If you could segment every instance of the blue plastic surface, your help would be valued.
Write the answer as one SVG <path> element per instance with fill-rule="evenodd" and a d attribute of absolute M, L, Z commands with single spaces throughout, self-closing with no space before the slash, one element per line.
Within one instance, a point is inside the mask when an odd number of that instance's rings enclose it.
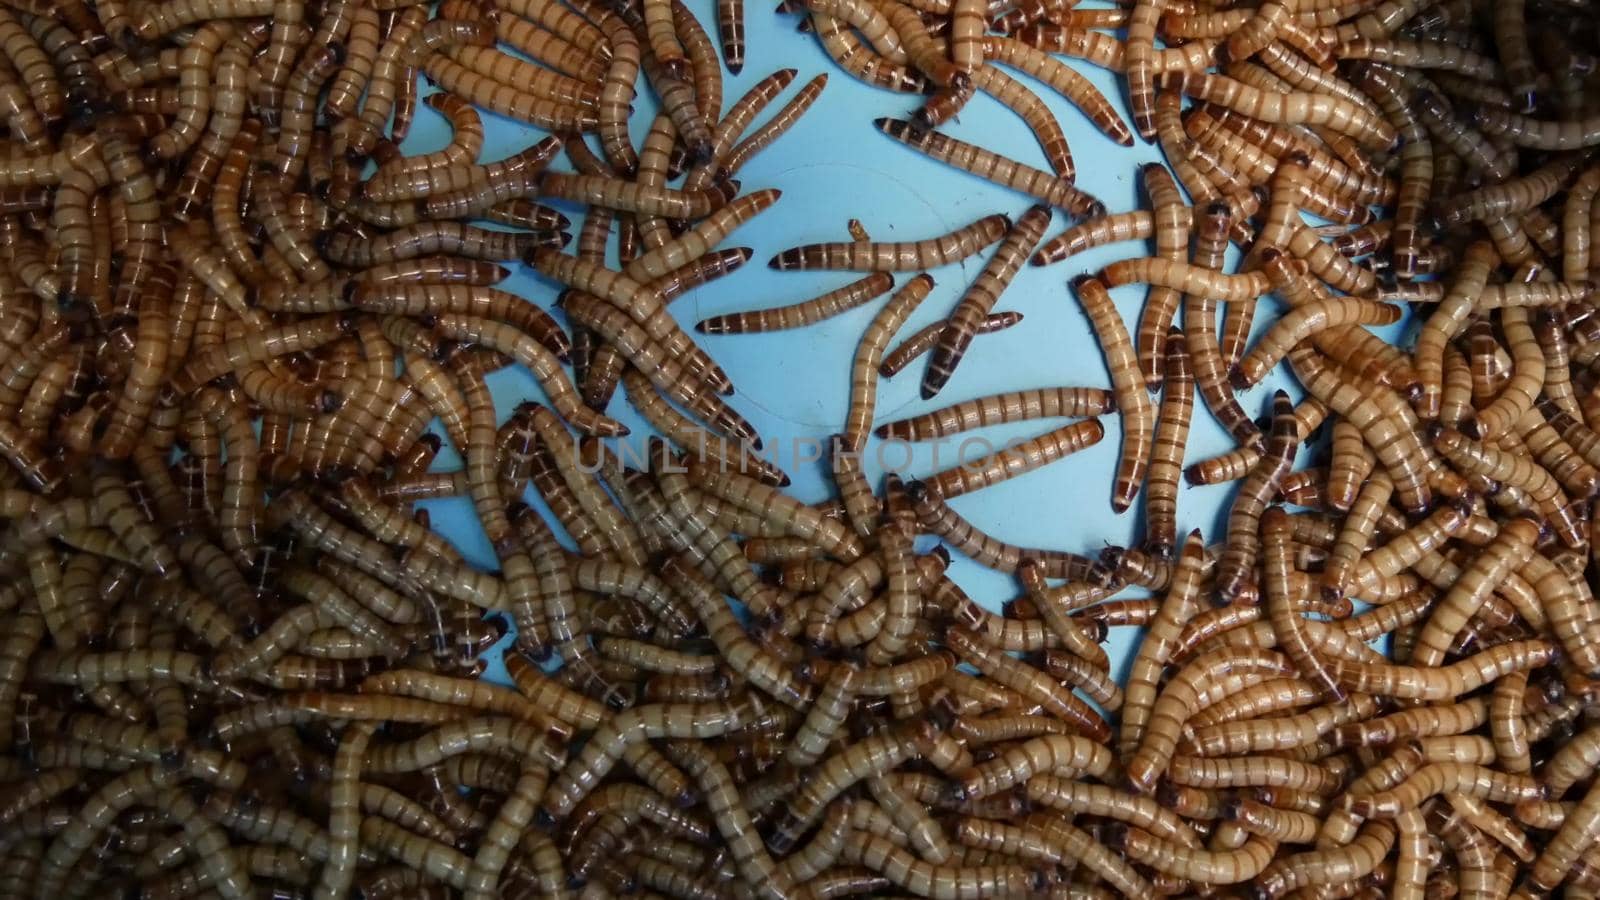
<path fill-rule="evenodd" d="M 922 156 L 875 130 L 873 118 L 909 115 L 922 100 L 866 86 L 836 67 L 812 35 L 796 32 L 797 16 L 774 14 L 767 0 L 750 0 L 747 10 L 748 59 L 742 75 L 724 77 L 724 109 L 757 82 L 779 68 L 795 68 L 799 75 L 758 124 L 818 73 L 829 75 L 823 95 L 797 125 L 738 173 L 744 191 L 780 188 L 780 202 L 724 242 L 755 250 L 745 268 L 673 302 L 671 310 L 686 329 L 705 316 L 802 301 L 860 277 L 848 272 L 775 272 L 765 262 L 781 249 L 814 241 L 847 240 L 846 220 L 857 217 L 876 240 L 907 240 L 941 234 L 989 213 L 1021 214 L 1033 200 Z M 850 361 L 863 330 L 882 303 L 882 299 L 810 328 L 766 334 L 696 337 L 738 386 L 730 402 L 754 424 L 794 480 L 792 492 L 809 502 L 832 493 L 825 460 L 796 461 L 795 447 L 822 447 L 842 425 L 847 404 Z M 999 391 L 1050 385 L 1110 386 L 1103 359 L 1080 306 L 1066 286 L 1070 277 L 1120 258 L 1149 254 L 1144 244 L 1126 243 L 1090 252 L 1049 268 L 1025 267 L 996 306 L 1025 314 L 1020 326 L 976 340 L 949 385 L 932 401 L 917 399 L 922 360 L 879 387 L 878 422 Z M 1140 504 L 1121 516 L 1112 513 L 1108 499 L 1120 441 L 1120 421 L 1112 414 L 1102 443 L 1045 468 L 951 502 L 960 513 L 1004 541 L 1090 553 L 1141 539 Z M 1118 147 L 1066 100 L 1021 74 L 1008 71 L 1047 102 L 1069 138 L 1081 186 L 1117 212 L 1138 207 L 1137 167 L 1161 156 L 1152 144 Z M 1048 166 L 1028 126 L 981 92 L 944 131 L 1041 169 Z M 465 498 L 429 503 L 434 523 L 474 563 L 492 567 L 495 562 Z M 899 336 L 947 315 L 986 260 L 988 253 L 932 272 L 937 286 Z M 1179 533 L 1197 527 L 1219 536 L 1232 486 L 1181 489 Z M 958 558 L 949 571 L 975 599 L 993 610 L 1020 591 L 1010 579 Z M 485 161 L 515 153 L 545 134 L 540 130 L 486 113 Z M 920 444 L 910 465 L 875 438 L 864 452 L 868 475 L 876 484 L 886 462 L 915 477 L 935 470 L 932 445 Z M 542 397 L 528 373 L 513 367 L 489 378 L 502 420 L 520 399 Z M 1232 448 L 1231 441 L 1198 403 L 1186 458 L 1192 462 Z M 449 135 L 441 116 L 419 105 L 417 125 L 403 147 L 409 154 L 438 149 Z M 504 287 L 549 308 L 558 288 L 521 265 Z M 1068 59 L 1125 112 L 1119 79 L 1112 73 Z M 619 393 L 607 411 L 634 429 L 625 440 L 641 448 L 649 432 Z M 1043 421 L 974 433 L 995 443 L 1040 433 L 1062 422 Z M 1132 332 L 1147 289 L 1130 285 L 1112 293 Z M 1277 374 L 1241 397 L 1248 411 L 1262 413 L 1284 376 Z M 656 112 L 643 80 L 632 124 L 636 145 Z M 1114 629 L 1107 647 L 1121 674 L 1135 629 Z M 714 36 L 713 3 L 691 0 L 689 4 Z M 959 438 L 939 447 L 941 468 L 955 459 Z M 1262 300 L 1256 326 L 1276 310 L 1275 300 Z M 575 223 L 581 222 L 581 207 L 557 204 Z M 501 676 L 498 652 L 491 652 L 489 677 Z M 1071 223 L 1058 211 L 1049 235 Z M 438 469 L 459 466 L 452 455 L 437 462 Z"/>

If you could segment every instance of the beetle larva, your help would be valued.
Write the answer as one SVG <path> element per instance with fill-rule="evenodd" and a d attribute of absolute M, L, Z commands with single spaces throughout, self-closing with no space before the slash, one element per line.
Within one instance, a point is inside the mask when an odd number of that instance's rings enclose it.
<path fill-rule="evenodd" d="M 872 426 L 876 405 L 878 366 L 894 334 L 934 287 L 934 280 L 924 273 L 912 278 L 896 292 L 870 323 L 859 342 L 852 365 L 850 382 L 851 390 L 842 443 L 848 452 L 858 452 L 863 448 Z"/>
<path fill-rule="evenodd" d="M 1130 337 L 1103 283 L 1088 275 L 1074 280 L 1071 287 L 1092 323 L 1109 371 L 1123 425 L 1123 445 L 1111 499 L 1112 510 L 1120 513 L 1130 506 L 1143 483 L 1153 438 L 1155 412 L 1144 386 Z"/>
<path fill-rule="evenodd" d="M 879 119 L 874 123 L 878 129 L 892 138 L 922 153 L 985 179 L 1036 198 L 1051 206 L 1060 208 L 1071 215 L 1086 218 L 1103 214 L 1105 210 L 1102 202 L 1075 186 L 1070 179 L 1033 169 L 982 148 L 931 131 L 917 132 L 905 120 Z"/>
<path fill-rule="evenodd" d="M 1041 237 L 1050 217 L 1049 209 L 1036 205 L 1024 213 L 1001 242 L 994 255 L 958 304 L 932 352 L 921 387 L 924 400 L 937 393 L 950 378 L 976 333 L 980 322 L 986 317 Z"/>
<path fill-rule="evenodd" d="M 867 302 L 888 291 L 893 285 L 892 277 L 884 273 L 874 273 L 866 277 L 802 303 L 757 311 L 719 315 L 702 321 L 695 326 L 697 331 L 710 334 L 753 333 L 804 327 L 842 313 Z"/>

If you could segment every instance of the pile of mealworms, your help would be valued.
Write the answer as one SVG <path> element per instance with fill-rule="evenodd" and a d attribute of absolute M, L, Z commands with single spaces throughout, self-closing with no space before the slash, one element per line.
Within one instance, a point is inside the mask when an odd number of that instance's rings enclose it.
<path fill-rule="evenodd" d="M 1027 195 L 1035 205 L 914 242 L 882 243 L 851 221 L 849 240 L 783 250 L 772 267 L 855 271 L 860 277 L 800 304 L 707 318 L 697 330 L 719 335 L 799 328 L 888 296 L 861 338 L 829 464 L 837 497 L 802 503 L 730 400 L 732 380 L 671 314 L 671 300 L 742 267 L 753 251 L 718 245 L 780 199 L 775 188 L 742 193 L 734 175 L 817 101 L 826 75 L 795 88 L 790 68 L 763 78 L 723 111 L 722 62 L 736 72 L 746 56 L 739 0 L 717 4 L 722 49 L 676 0 L 0 0 L 0 616 L 0 897 L 833 897 L 1600 896 L 1600 619 L 1588 580 L 1600 474 L 1600 330 L 1591 244 L 1600 189 L 1597 13 L 1591 0 L 1266 0 L 1248 9 L 1166 0 L 1092 11 L 1054 0 L 801 0 L 789 3 L 843 68 L 874 85 L 930 94 L 915 117 L 874 123 L 895 141 Z M 1025 261 L 1050 264 L 1112 242 L 1152 239 L 1155 250 L 1069 282 L 1104 353 L 1110 388 L 1059 385 L 985 396 L 884 423 L 875 414 L 876 384 L 924 356 L 923 397 L 951 386 L 975 335 L 1017 326 L 1023 314 L 995 307 Z M 1112 509 L 1143 509 L 1144 543 L 1094 556 L 997 540 L 948 503 L 1104 440 L 1108 416 L 1120 424 Z M 1112 139 L 1156 138 L 1169 165 L 1142 169 L 1150 209 L 1114 213 L 1075 185 L 1071 152 L 1047 105 L 989 63 L 1018 69 L 1078 105 Z M 873 437 L 913 442 L 1042 417 L 1070 420 L 1021 444 L 915 481 L 869 479 L 861 453 Z M 1049 172 L 935 132 L 981 90 L 1017 112 L 1037 135 Z M 945 265 L 994 248 L 950 315 L 891 346 Z M 467 496 L 499 565 L 473 567 L 415 503 Z M 1239 483 L 1217 541 L 1178 526 L 1181 482 Z M 1019 595 L 991 613 L 945 574 L 953 552 L 1017 578 Z M 485 163 L 482 109 L 551 132 L 505 159 Z M 532 372 L 545 396 L 499 417 L 485 376 L 512 363 Z M 1184 468 L 1195 394 L 1239 446 Z M 655 431 L 637 468 L 600 439 L 627 433 L 608 412 L 618 391 Z M 1124 72 L 1133 126 L 1053 53 Z M 445 148 L 408 158 L 399 149 L 422 101 L 450 123 Z M 517 264 L 564 286 L 551 312 L 497 286 Z M 1125 679 L 1100 645 L 1115 627 L 1144 629 Z M 638 148 L 627 129 L 641 76 L 661 108 Z M 508 686 L 477 678 L 509 621 Z M 1243 397 L 1283 363 L 1306 394 Z M 1150 286 L 1131 333 L 1110 291 Z M 1411 350 L 1365 329 L 1418 319 Z M 1253 329 L 1264 295 L 1287 311 Z M 1294 469 L 1303 444 L 1321 447 L 1316 466 Z M 464 467 L 434 470 L 447 441 Z M 1055 209 L 1076 222 L 1047 238 Z"/>

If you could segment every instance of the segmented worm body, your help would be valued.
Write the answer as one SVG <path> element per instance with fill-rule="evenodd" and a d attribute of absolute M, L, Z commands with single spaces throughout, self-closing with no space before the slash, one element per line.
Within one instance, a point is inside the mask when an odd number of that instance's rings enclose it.
<path fill-rule="evenodd" d="M 920 241 L 884 243 L 860 243 L 856 242 L 811 244 L 783 251 L 769 260 L 769 266 L 776 269 L 833 269 L 882 272 L 919 271 L 939 267 L 975 254 L 1001 238 L 1012 225 L 1006 216 L 996 214 L 986 216 L 948 234 Z"/>

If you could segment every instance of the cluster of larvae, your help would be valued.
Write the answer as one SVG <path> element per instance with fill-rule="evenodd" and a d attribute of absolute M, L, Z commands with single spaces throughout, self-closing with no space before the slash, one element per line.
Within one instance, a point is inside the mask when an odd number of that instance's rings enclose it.
<path fill-rule="evenodd" d="M 781 251 L 773 268 L 855 271 L 857 279 L 798 304 L 705 319 L 708 335 L 799 328 L 888 296 L 861 337 L 829 466 L 836 497 L 802 503 L 735 404 L 733 381 L 669 309 L 674 298 L 743 267 L 753 251 L 723 241 L 780 200 L 775 188 L 744 192 L 734 176 L 818 100 L 827 79 L 780 69 L 725 106 L 717 43 L 674 0 L 0 0 L 0 898 L 539 898 L 1351 896 L 1522 898 L 1600 896 L 1600 616 L 1590 586 L 1600 483 L 1600 330 L 1591 247 L 1600 189 L 1597 17 L 1592 1 L 1266 0 L 1248 8 L 1163 0 L 1092 10 L 1057 1 L 807 0 L 790 4 L 844 70 L 877 86 L 930 94 L 913 118 L 875 121 L 896 142 L 1025 195 L 1033 205 L 918 241 L 879 243 L 853 222 L 849 240 Z M 1147 239 L 1156 251 L 1070 280 L 1104 354 L 1110 386 L 1027 387 L 879 422 L 876 385 L 924 356 L 923 399 L 954 385 L 975 337 L 1022 321 L 998 302 L 1017 272 L 1115 242 Z M 1107 417 L 1121 430 L 1111 508 L 1144 511 L 1144 542 L 1091 556 L 1003 541 L 961 516 L 950 500 L 1056 462 L 1105 438 Z M 1114 213 L 1077 186 L 1066 138 L 1042 99 L 992 64 L 1020 71 L 1074 102 L 1113 140 L 1157 139 L 1169 165 L 1142 169 L 1149 209 Z M 873 438 L 921 441 L 1042 417 L 1070 420 L 1023 443 L 918 480 L 869 479 L 860 454 Z M 980 90 L 1014 110 L 1038 137 L 1048 171 L 936 132 Z M 414 504 L 468 497 L 497 563 L 474 567 Z M 949 316 L 893 344 L 945 265 L 989 253 Z M 1180 481 L 1239 484 L 1215 541 L 1178 526 Z M 946 575 L 952 552 L 1016 577 L 1019 594 L 991 613 Z M 398 149 L 417 113 L 419 74 L 451 133 L 443 149 L 409 158 Z M 551 133 L 504 159 L 485 162 L 483 109 Z M 1184 467 L 1196 393 L 1238 447 Z M 544 398 L 498 414 L 485 377 L 513 363 L 535 376 Z M 1060 53 L 1125 73 L 1132 128 Z M 657 434 L 636 461 L 615 451 L 617 390 Z M 516 264 L 564 286 L 552 312 L 497 287 Z M 743 64 L 740 3 L 723 0 L 717 22 L 729 70 Z M 627 129 L 641 73 L 662 109 L 637 147 Z M 1143 629 L 1127 674 L 1119 679 L 1102 643 L 1115 627 Z M 1411 314 L 1421 331 L 1402 348 L 1365 330 Z M 1306 395 L 1247 396 L 1282 363 Z M 505 686 L 477 678 L 509 622 Z M 1135 284 L 1149 293 L 1131 329 L 1109 292 Z M 1287 311 L 1253 330 L 1259 300 L 1270 293 Z M 1303 444 L 1326 447 L 1314 466 L 1294 468 Z M 447 442 L 464 465 L 435 470 Z M 1047 237 L 1056 210 L 1075 222 Z"/>

